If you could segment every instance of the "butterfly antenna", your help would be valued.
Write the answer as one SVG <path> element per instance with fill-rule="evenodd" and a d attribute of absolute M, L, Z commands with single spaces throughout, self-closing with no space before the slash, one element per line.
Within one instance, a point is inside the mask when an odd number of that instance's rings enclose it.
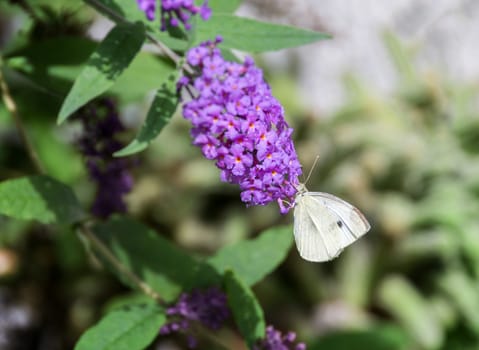
<path fill-rule="evenodd" d="M 319 158 L 319 155 L 317 155 L 310 170 L 306 179 L 304 183 L 305 186 L 309 180 L 316 165 Z"/>

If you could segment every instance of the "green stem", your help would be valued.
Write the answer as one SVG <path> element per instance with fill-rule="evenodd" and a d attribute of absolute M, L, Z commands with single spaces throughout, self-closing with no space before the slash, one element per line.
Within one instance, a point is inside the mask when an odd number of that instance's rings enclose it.
<path fill-rule="evenodd" d="M 155 291 L 145 282 L 139 277 L 131 271 L 116 258 L 115 256 L 104 243 L 93 234 L 85 222 L 79 228 L 80 233 L 88 239 L 91 243 L 96 251 L 100 254 L 118 271 L 122 274 L 141 291 L 145 294 L 158 302 L 159 304 L 164 305 L 164 302 L 159 294 Z"/>
<path fill-rule="evenodd" d="M 3 63 L 0 57 L 0 88 L 1 94 L 7 110 L 11 115 L 22 142 L 27 152 L 29 157 L 33 164 L 37 172 L 41 174 L 45 172 L 40 160 L 26 132 L 24 127 L 23 122 L 18 112 L 17 106 L 11 94 L 8 86 L 4 77 L 2 69 L 3 67 Z"/>

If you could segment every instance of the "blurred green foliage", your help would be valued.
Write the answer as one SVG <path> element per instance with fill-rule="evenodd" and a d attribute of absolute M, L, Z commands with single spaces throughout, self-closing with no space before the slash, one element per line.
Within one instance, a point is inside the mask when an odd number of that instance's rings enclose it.
<path fill-rule="evenodd" d="M 324 121 L 306 123 L 302 120 L 295 119 L 298 140 L 297 149 L 305 167 L 319 154 L 319 162 L 316 179 L 308 187 L 339 194 L 361 206 L 371 220 L 372 230 L 364 240 L 348 250 L 331 266 L 318 266 L 328 278 L 318 281 L 326 290 L 319 300 L 343 298 L 345 302 L 365 315 L 366 321 L 355 322 L 354 326 L 363 328 L 370 324 L 381 324 L 385 318 L 395 321 L 407 333 L 413 344 L 405 348 L 434 349 L 474 349 L 479 347 L 478 317 L 479 301 L 479 229 L 477 217 L 479 210 L 479 156 L 477 145 L 479 134 L 477 103 L 478 87 L 444 81 L 439 72 L 427 74 L 419 73 L 414 66 L 414 56 L 389 32 L 383 37 L 397 69 L 399 83 L 395 95 L 381 98 L 352 75 L 344 77 L 350 101 L 337 113 Z"/>
<path fill-rule="evenodd" d="M 404 333 L 399 327 L 385 324 L 366 330 L 360 330 L 340 331 L 334 332 L 322 337 L 308 347 L 311 350 L 346 350 L 350 349 L 361 350 L 389 350 L 404 349 L 408 341 Z"/>

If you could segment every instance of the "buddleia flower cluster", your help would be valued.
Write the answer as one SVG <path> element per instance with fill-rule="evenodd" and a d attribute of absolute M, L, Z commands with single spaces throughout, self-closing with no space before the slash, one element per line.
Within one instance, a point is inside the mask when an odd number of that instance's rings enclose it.
<path fill-rule="evenodd" d="M 212 330 L 218 330 L 230 316 L 230 312 L 228 308 L 226 295 L 219 289 L 214 287 L 204 290 L 194 290 L 188 293 L 182 293 L 177 302 L 167 309 L 167 315 L 174 320 L 163 326 L 160 330 L 160 334 L 165 335 L 180 332 L 187 333 L 191 326 L 191 322 L 198 322 L 204 326 Z M 189 333 L 188 338 L 188 346 L 193 349 L 198 341 Z"/>
<path fill-rule="evenodd" d="M 293 130 L 285 121 L 283 106 L 272 96 L 271 89 L 264 79 L 262 70 L 256 66 L 251 58 L 246 58 L 243 63 L 229 62 L 224 59 L 217 45 L 222 41 L 219 37 L 213 42 L 205 42 L 187 52 L 187 62 L 198 73 L 181 79 L 178 85 L 180 90 L 190 92 L 191 99 L 183 104 L 183 116 L 192 122 L 191 135 L 193 139 L 193 144 L 201 148 L 203 155 L 207 158 L 215 161 L 216 166 L 221 170 L 221 181 L 239 185 L 241 190 L 241 199 L 248 205 L 264 205 L 277 200 L 282 213 L 287 213 L 293 205 L 301 169 L 291 137 Z"/>
<path fill-rule="evenodd" d="M 161 20 L 160 18 L 161 25 L 160 30 L 165 31 L 170 24 L 173 27 L 178 27 L 182 23 L 186 30 L 190 30 L 191 26 L 190 21 L 191 17 L 199 13 L 201 18 L 205 20 L 209 19 L 211 15 L 211 10 L 208 6 L 208 0 L 204 1 L 203 5 L 197 7 L 194 3 L 194 0 L 160 0 Z M 157 4 L 157 0 L 137 0 L 138 6 L 145 14 L 148 20 L 152 21 L 156 18 Z"/>
<path fill-rule="evenodd" d="M 85 106 L 76 113 L 75 118 L 81 121 L 83 126 L 83 132 L 77 140 L 77 147 L 84 157 L 90 180 L 96 184 L 96 195 L 91 210 L 94 215 L 103 219 L 114 213 L 126 213 L 125 195 L 130 192 L 133 186 L 133 179 L 130 173 L 130 169 L 134 165 L 132 160 L 127 158 L 116 158 L 111 155 L 125 146 L 118 138 L 118 134 L 124 131 L 125 129 L 119 117 L 115 103 L 108 99 L 100 99 Z"/>

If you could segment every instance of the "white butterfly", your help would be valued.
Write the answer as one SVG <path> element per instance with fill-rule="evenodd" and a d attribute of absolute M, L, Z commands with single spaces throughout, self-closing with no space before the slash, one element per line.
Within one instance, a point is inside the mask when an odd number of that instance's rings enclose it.
<path fill-rule="evenodd" d="M 304 184 L 300 184 L 295 200 L 294 219 L 294 234 L 296 245 L 301 257 L 309 261 L 317 262 L 328 261 L 338 256 L 342 251 L 346 247 L 368 232 L 370 228 L 370 224 L 361 212 L 355 207 L 341 199 L 328 193 L 316 192 L 308 192 Z"/>

